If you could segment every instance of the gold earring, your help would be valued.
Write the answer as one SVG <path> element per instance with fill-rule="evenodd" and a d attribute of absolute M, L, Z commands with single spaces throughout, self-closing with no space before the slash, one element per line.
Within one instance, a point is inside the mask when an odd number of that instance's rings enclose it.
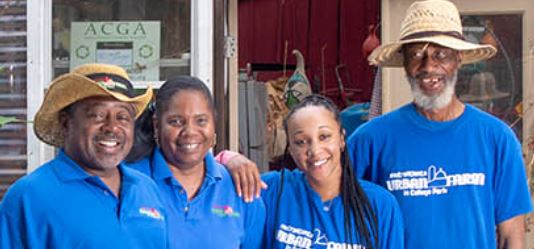
<path fill-rule="evenodd" d="M 213 143 L 212 147 L 216 145 L 217 143 L 217 134 L 215 133 L 214 132 Z"/>
<path fill-rule="evenodd" d="M 159 140 L 157 134 L 158 133 L 154 133 L 153 138 L 155 143 L 159 148 Z"/>

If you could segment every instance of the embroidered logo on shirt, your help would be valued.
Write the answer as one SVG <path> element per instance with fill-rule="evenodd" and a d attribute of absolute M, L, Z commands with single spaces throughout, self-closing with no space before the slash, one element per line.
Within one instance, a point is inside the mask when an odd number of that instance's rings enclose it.
<path fill-rule="evenodd" d="M 486 174 L 477 172 L 471 173 L 449 174 L 442 168 L 432 165 L 426 170 L 413 170 L 397 172 L 393 172 L 389 174 L 389 178 L 386 182 L 387 189 L 392 192 L 397 191 L 402 191 L 403 196 L 422 196 L 426 197 L 432 195 L 440 195 L 447 194 L 450 188 L 465 186 L 484 186 Z"/>
<path fill-rule="evenodd" d="M 142 207 L 139 209 L 139 213 L 143 215 L 147 216 L 154 219 L 163 220 L 164 218 L 157 209 L 154 208 Z"/>
<path fill-rule="evenodd" d="M 240 217 L 240 213 L 234 211 L 232 207 L 228 205 L 225 205 L 221 206 L 215 206 L 211 208 L 212 213 L 221 217 Z"/>

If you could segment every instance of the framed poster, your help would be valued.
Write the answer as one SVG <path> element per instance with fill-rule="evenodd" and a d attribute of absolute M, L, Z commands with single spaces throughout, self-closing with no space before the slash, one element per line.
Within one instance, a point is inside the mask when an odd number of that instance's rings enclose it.
<path fill-rule="evenodd" d="M 91 63 L 105 63 L 118 65 L 124 67 L 130 76 L 132 81 L 159 81 L 160 51 L 160 21 L 116 21 L 112 22 L 71 22 L 70 65 L 71 69 L 82 64 Z"/>

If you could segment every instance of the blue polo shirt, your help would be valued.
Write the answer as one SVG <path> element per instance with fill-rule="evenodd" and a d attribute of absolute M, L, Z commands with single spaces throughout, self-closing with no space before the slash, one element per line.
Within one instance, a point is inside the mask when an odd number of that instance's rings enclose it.
<path fill-rule="evenodd" d="M 30 248 L 34 249 L 45 248 L 64 249 L 71 248 L 144 248 L 165 248 L 167 242 L 164 209 L 156 186 L 149 178 L 132 169 L 119 164 L 122 180 L 119 200 L 111 191 L 97 176 L 92 176 L 87 173 L 61 150 L 56 158 L 42 166 L 32 173 L 18 180 L 9 190 L 0 206 L 0 248 Z"/>
<path fill-rule="evenodd" d="M 151 177 L 159 187 L 168 213 L 169 239 L 171 248 L 201 248 L 205 249 L 214 248 L 222 249 L 227 248 L 259 248 L 261 243 L 265 219 L 265 208 L 261 200 L 257 200 L 251 203 L 246 203 L 236 194 L 233 182 L 227 170 L 221 165 L 215 161 L 212 154 L 208 153 L 205 158 L 206 175 L 196 197 L 189 201 L 187 199 L 187 195 L 184 188 L 173 176 L 159 148 L 156 148 L 151 158 L 146 158 L 130 165 Z"/>

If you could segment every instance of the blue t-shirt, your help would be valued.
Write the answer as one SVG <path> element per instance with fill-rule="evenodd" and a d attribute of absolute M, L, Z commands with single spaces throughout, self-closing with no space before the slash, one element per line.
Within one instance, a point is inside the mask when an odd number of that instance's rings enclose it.
<path fill-rule="evenodd" d="M 358 176 L 384 186 L 397 198 L 404 217 L 406 248 L 474 248 L 496 248 L 496 225 L 515 216 L 527 213 L 532 209 L 522 157 L 520 144 L 509 127 L 498 119 L 467 104 L 462 115 L 452 121 L 440 122 L 428 120 L 417 112 L 414 104 L 409 104 L 389 114 L 376 118 L 357 129 L 348 140 L 348 147 Z"/>
<path fill-rule="evenodd" d="M 119 167 L 122 178 L 119 200 L 98 177 L 89 175 L 61 150 L 56 158 L 16 182 L 9 190 L 0 206 L 0 248 L 30 248 L 34 249 L 45 248 L 63 249 L 80 248 L 108 249 L 135 248 L 165 248 L 167 241 L 164 209 L 156 185 L 149 178 L 138 172 L 121 165 Z"/>
<path fill-rule="evenodd" d="M 262 195 L 267 211 L 267 217 L 264 237 L 263 248 L 292 248 L 296 249 L 303 248 L 348 248 L 351 242 L 346 240 L 344 222 L 344 210 L 341 196 L 337 196 L 330 201 L 323 202 L 320 196 L 311 187 L 302 172 L 298 169 L 291 171 L 284 169 L 283 190 L 278 204 L 278 195 L 281 185 L 281 173 L 273 171 L 262 175 L 262 180 L 269 185 L 267 190 L 262 191 Z M 382 249 L 391 248 L 400 249 L 404 248 L 402 215 L 394 197 L 384 189 L 372 183 L 365 181 L 358 181 L 365 193 L 378 220 L 377 226 L 379 242 Z M 358 248 L 357 231 L 351 235 L 354 248 Z M 278 205 L 278 211 L 276 211 L 276 205 Z"/>
<path fill-rule="evenodd" d="M 160 190 L 168 213 L 168 220 L 170 248 L 234 248 L 260 248 L 265 218 L 265 208 L 262 201 L 258 200 L 251 203 L 246 203 L 236 194 L 233 182 L 227 170 L 215 161 L 211 153 L 207 154 L 204 160 L 206 169 L 205 177 L 197 195 L 189 202 L 185 190 L 172 174 L 164 158 L 160 149 L 155 149 L 151 159 L 146 158 L 130 165 L 153 178 Z"/>

